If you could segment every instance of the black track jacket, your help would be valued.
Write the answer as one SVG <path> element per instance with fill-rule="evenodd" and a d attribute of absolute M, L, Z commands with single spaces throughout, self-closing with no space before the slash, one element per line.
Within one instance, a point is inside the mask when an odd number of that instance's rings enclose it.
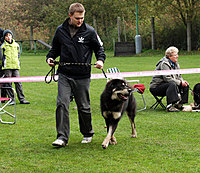
<path fill-rule="evenodd" d="M 93 28 L 84 22 L 78 31 L 74 36 L 72 39 L 70 34 L 69 27 L 69 17 L 63 24 L 58 27 L 55 33 L 52 43 L 52 47 L 47 55 L 47 59 L 51 58 L 55 59 L 60 56 L 60 62 L 73 63 L 86 63 L 90 64 L 91 62 L 93 51 L 94 51 L 97 60 L 101 60 L 104 62 L 106 56 L 104 52 L 103 44 L 100 39 L 99 37 Z M 89 78 L 91 75 L 91 66 L 64 65 L 64 66 L 59 65 L 58 69 L 58 73 L 61 73 L 71 78 L 78 79 Z"/>

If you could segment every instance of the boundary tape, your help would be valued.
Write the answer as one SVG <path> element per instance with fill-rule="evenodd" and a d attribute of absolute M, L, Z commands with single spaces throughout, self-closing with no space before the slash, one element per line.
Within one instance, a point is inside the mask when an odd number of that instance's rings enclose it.
<path fill-rule="evenodd" d="M 110 78 L 115 78 L 132 77 L 142 77 L 147 76 L 162 75 L 179 74 L 185 74 L 200 73 L 200 68 L 192 68 L 190 69 L 170 70 L 166 70 L 150 71 L 145 71 L 129 72 L 111 73 L 106 73 L 107 77 Z M 34 82 L 45 81 L 45 76 L 31 76 L 29 77 L 16 77 L 4 78 L 0 78 L 0 83 L 17 82 Z M 103 73 L 98 73 L 94 74 L 91 74 L 91 79 L 105 79 L 105 77 Z M 50 80 L 50 76 L 49 77 L 48 75 L 47 80 Z M 59 78 L 57 77 L 59 76 L 55 76 L 55 79 Z"/>

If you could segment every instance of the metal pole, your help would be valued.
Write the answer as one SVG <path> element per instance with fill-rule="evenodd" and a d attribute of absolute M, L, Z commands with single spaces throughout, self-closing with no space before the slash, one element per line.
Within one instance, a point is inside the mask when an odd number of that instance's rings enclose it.
<path fill-rule="evenodd" d="M 136 54 L 142 53 L 141 52 L 142 48 L 141 37 L 139 34 L 139 30 L 138 17 L 138 0 L 136 0 L 136 33 L 135 40 Z"/>
<path fill-rule="evenodd" d="M 136 0 L 136 35 L 139 35 L 139 30 L 138 17 L 138 0 Z"/>

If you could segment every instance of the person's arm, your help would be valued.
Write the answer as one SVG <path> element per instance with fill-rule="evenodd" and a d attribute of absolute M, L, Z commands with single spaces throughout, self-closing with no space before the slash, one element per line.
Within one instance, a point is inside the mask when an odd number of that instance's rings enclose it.
<path fill-rule="evenodd" d="M 17 42 L 17 46 L 18 56 L 18 60 L 20 57 L 20 47 L 18 43 Z"/>
<path fill-rule="evenodd" d="M 92 42 L 93 48 L 97 61 L 95 64 L 96 64 L 95 67 L 101 69 L 103 68 L 103 65 L 106 58 L 105 52 L 103 47 L 103 43 L 100 39 L 100 38 L 97 34 L 96 32 L 93 33 Z"/>
<path fill-rule="evenodd" d="M 163 80 L 166 82 L 175 82 L 179 87 L 181 84 L 181 83 L 183 80 L 181 76 L 180 77 L 179 79 L 176 78 L 174 74 L 169 74 L 171 75 L 163 75 Z M 166 63 L 162 63 L 161 68 L 161 70 L 171 70 L 171 67 Z"/>
<path fill-rule="evenodd" d="M 58 34 L 58 29 L 57 29 L 52 42 L 52 47 L 46 57 L 46 61 L 49 65 L 50 66 L 54 66 L 55 64 L 53 63 L 55 59 L 59 56 L 60 56 L 60 45 L 58 37 L 59 32 Z"/>

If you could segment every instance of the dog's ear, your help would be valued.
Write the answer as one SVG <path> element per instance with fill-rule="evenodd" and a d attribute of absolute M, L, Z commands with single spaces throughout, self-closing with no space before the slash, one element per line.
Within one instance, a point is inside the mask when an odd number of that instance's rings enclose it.
<path fill-rule="evenodd" d="M 113 83 L 113 81 L 111 80 L 107 82 L 105 89 L 107 94 L 110 94 L 108 95 L 112 94 L 114 86 Z"/>
<path fill-rule="evenodd" d="M 134 90 L 136 89 L 132 86 L 134 85 L 132 85 L 128 82 L 126 82 L 128 87 L 133 91 Z"/>

